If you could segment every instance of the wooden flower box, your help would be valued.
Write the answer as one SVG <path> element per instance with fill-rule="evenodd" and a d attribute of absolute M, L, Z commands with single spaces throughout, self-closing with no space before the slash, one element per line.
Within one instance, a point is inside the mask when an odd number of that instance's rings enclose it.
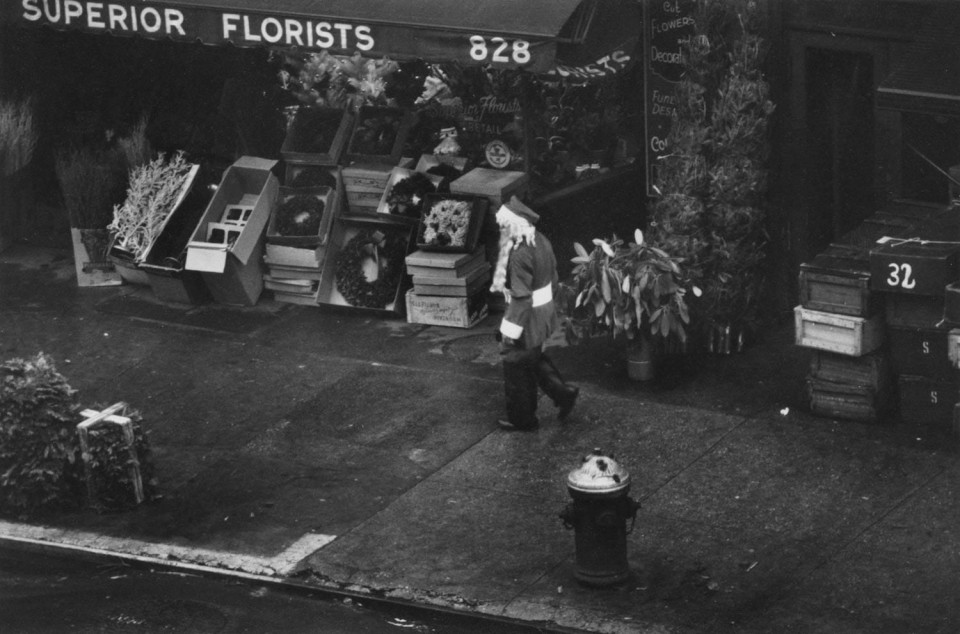
<path fill-rule="evenodd" d="M 807 309 L 800 305 L 794 308 L 795 316 L 795 343 L 800 346 L 852 356 L 861 356 L 879 348 L 883 342 L 883 320 L 881 314 L 869 318 L 841 315 Z"/>

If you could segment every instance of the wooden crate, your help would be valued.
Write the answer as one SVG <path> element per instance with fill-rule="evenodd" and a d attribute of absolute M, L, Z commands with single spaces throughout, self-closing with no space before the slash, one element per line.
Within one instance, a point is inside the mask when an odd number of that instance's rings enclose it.
<path fill-rule="evenodd" d="M 944 381 L 926 377 L 910 375 L 901 375 L 898 380 L 900 418 L 903 423 L 928 425 L 950 429 L 953 424 L 953 413 L 958 400 L 958 389 L 956 381 Z"/>
<path fill-rule="evenodd" d="M 877 351 L 858 357 L 853 357 L 825 351 L 814 351 L 811 357 L 809 377 L 822 381 L 869 388 L 876 392 L 888 390 L 891 386 L 893 377 L 891 365 L 884 351 Z"/>
<path fill-rule="evenodd" d="M 795 309 L 795 343 L 800 346 L 852 356 L 861 356 L 878 349 L 883 344 L 883 323 L 881 314 L 869 318 L 841 315 L 808 309 L 798 305 Z"/>
<path fill-rule="evenodd" d="M 909 374 L 944 380 L 955 380 L 957 373 L 950 359 L 949 342 L 950 329 L 944 326 L 931 328 L 909 328 L 887 327 L 888 348 L 894 371 L 899 374 Z"/>
<path fill-rule="evenodd" d="M 890 390 L 877 391 L 867 386 L 833 382 L 810 377 L 806 381 L 805 395 L 808 407 L 811 412 L 819 416 L 862 422 L 881 422 L 887 417 L 889 406 L 887 395 Z"/>
<path fill-rule="evenodd" d="M 883 296 L 870 290 L 870 265 L 865 252 L 859 252 L 841 247 L 831 247 L 808 263 L 801 264 L 799 278 L 800 304 L 806 308 L 833 313 L 864 317 L 870 316 L 878 312 L 882 305 Z"/>
<path fill-rule="evenodd" d="M 960 245 L 952 244 L 938 244 L 915 241 L 904 242 L 899 240 L 893 240 L 870 250 L 871 288 L 875 290 L 907 294 L 943 296 L 946 286 L 958 280 L 958 254 L 960 254 Z"/>
<path fill-rule="evenodd" d="M 911 295 L 899 293 L 884 293 L 884 311 L 886 322 L 888 326 L 911 328 L 929 328 L 936 327 L 944 318 L 944 297 L 933 295 Z"/>
<path fill-rule="evenodd" d="M 960 325 L 960 282 L 954 282 L 946 286 L 944 290 L 944 307 L 943 316 L 945 321 L 951 324 Z"/>

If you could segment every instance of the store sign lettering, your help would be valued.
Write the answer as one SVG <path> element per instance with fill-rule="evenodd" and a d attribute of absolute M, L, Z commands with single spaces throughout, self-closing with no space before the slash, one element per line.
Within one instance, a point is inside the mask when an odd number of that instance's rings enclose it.
<path fill-rule="evenodd" d="M 91 2 L 85 3 L 78 0 L 22 0 L 23 18 L 31 22 L 43 21 L 52 25 L 82 25 L 88 28 L 116 31 L 175 34 L 185 36 L 184 14 L 178 9 L 130 6 L 101 2 Z"/>
<path fill-rule="evenodd" d="M 559 77 L 583 80 L 611 75 L 615 74 L 628 66 L 631 60 L 631 55 L 622 50 L 618 50 L 597 60 L 591 64 L 576 67 L 560 65 L 556 66 L 556 71 Z"/>
<path fill-rule="evenodd" d="M 21 0 L 22 16 L 25 21 L 66 27 L 71 26 L 103 31 L 154 34 L 162 34 L 175 37 L 198 37 L 201 24 L 191 24 L 191 17 L 199 21 L 197 15 L 180 9 L 156 7 L 142 4 L 123 4 L 112 2 L 93 2 L 78 0 Z M 346 23 L 234 13 L 221 13 L 217 22 L 220 39 L 241 44 L 272 44 L 310 48 L 370 51 L 376 46 L 371 27 Z"/>
<path fill-rule="evenodd" d="M 286 18 L 282 19 L 271 17 L 261 18 L 254 16 L 228 13 L 222 15 L 222 38 L 230 40 L 242 39 L 242 42 L 293 45 L 311 48 L 333 48 L 368 51 L 374 47 L 374 39 L 369 26 L 323 21 L 317 22 Z"/>
<path fill-rule="evenodd" d="M 479 35 L 472 35 L 469 39 L 470 47 L 469 52 L 471 59 L 479 62 L 504 63 L 514 63 L 521 66 L 527 64 L 531 61 L 530 42 L 522 40 L 509 41 L 502 37 L 497 36 L 486 38 Z"/>

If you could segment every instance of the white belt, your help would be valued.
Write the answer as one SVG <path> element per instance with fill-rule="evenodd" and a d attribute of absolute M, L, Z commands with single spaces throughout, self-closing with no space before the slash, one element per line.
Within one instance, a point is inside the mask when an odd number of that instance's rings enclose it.
<path fill-rule="evenodd" d="M 553 300 L 552 293 L 552 285 L 547 285 L 547 286 L 534 290 L 532 294 L 532 307 L 538 307 L 549 303 Z"/>

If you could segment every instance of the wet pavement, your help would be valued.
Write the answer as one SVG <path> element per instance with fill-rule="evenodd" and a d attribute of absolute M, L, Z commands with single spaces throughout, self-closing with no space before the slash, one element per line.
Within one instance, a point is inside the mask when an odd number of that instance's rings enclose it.
<path fill-rule="evenodd" d="M 533 435 L 504 432 L 495 427 L 503 400 L 492 316 L 470 330 L 414 325 L 386 315 L 278 304 L 265 295 L 255 308 L 158 304 L 147 287 L 76 289 L 69 252 L 16 247 L 0 255 L 0 354 L 5 358 L 50 354 L 86 406 L 125 401 L 141 412 L 154 452 L 162 499 L 130 512 L 100 515 L 92 511 L 39 518 L 0 518 L 0 540 L 27 548 L 39 545 L 188 564 L 376 598 L 455 609 L 592 632 L 953 632 L 960 629 L 960 609 L 953 582 L 960 565 L 960 472 L 955 439 L 933 430 L 898 423 L 862 424 L 815 417 L 805 411 L 802 394 L 810 353 L 793 345 L 792 321 L 772 326 L 741 354 L 676 357 L 657 383 L 629 382 L 617 350 L 599 343 L 585 348 L 554 347 L 552 353 L 562 372 L 583 390 L 578 406 L 566 423 L 557 422 L 553 405 L 541 399 L 541 430 Z M 632 475 L 631 496 L 642 504 L 627 544 L 632 577 L 614 588 L 588 588 L 575 582 L 574 540 L 557 515 L 569 501 L 565 475 L 595 446 L 613 453 Z"/>

